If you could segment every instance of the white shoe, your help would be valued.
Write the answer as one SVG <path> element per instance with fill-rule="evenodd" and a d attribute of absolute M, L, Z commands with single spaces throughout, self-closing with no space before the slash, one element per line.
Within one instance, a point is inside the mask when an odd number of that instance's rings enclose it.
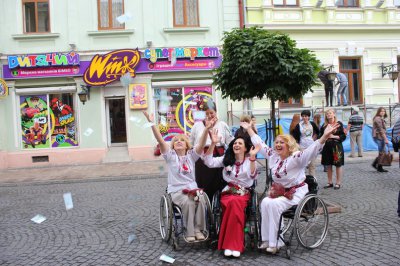
<path fill-rule="evenodd" d="M 240 257 L 241 253 L 238 251 L 232 251 L 232 255 L 235 257 Z"/>
<path fill-rule="evenodd" d="M 279 250 L 279 248 L 272 247 L 268 247 L 266 250 L 266 252 L 273 254 L 277 253 Z"/>
<path fill-rule="evenodd" d="M 268 241 L 263 241 L 262 244 L 257 248 L 260 249 L 265 249 L 269 247 Z"/>
<path fill-rule="evenodd" d="M 195 234 L 196 239 L 199 240 L 205 240 L 205 236 L 202 234 L 204 233 L 198 232 Z"/>
<path fill-rule="evenodd" d="M 194 236 L 189 236 L 185 238 L 187 239 L 186 240 L 189 242 L 194 242 L 196 240 Z"/>
<path fill-rule="evenodd" d="M 233 255 L 231 254 L 233 253 L 232 250 L 227 249 L 224 251 L 224 255 L 228 257 Z"/>

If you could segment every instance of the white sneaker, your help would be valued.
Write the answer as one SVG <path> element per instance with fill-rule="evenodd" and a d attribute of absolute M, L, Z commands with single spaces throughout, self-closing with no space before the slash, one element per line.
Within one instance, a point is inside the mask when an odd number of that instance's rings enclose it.
<path fill-rule="evenodd" d="M 194 242 L 196 240 L 194 236 L 189 236 L 185 238 L 187 239 L 186 240 L 189 242 Z"/>
<path fill-rule="evenodd" d="M 279 250 L 279 248 L 272 247 L 268 247 L 266 250 L 266 252 L 273 254 L 277 253 Z"/>
<path fill-rule="evenodd" d="M 198 232 L 195 234 L 196 239 L 199 240 L 205 240 L 205 236 L 202 234 L 204 233 Z"/>
<path fill-rule="evenodd" d="M 257 248 L 260 249 L 265 249 L 269 247 L 268 241 L 263 241 L 262 244 Z"/>
<path fill-rule="evenodd" d="M 232 255 L 235 257 L 240 257 L 241 253 L 238 251 L 232 251 Z"/>
<path fill-rule="evenodd" d="M 232 250 L 227 249 L 224 251 L 224 255 L 228 257 L 233 255 L 231 254 L 233 253 Z"/>

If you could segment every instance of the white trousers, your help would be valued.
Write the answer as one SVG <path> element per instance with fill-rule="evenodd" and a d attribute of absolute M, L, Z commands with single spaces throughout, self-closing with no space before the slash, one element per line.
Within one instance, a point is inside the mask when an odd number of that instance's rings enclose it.
<path fill-rule="evenodd" d="M 186 228 L 186 237 L 196 236 L 194 234 L 205 230 L 205 201 L 204 196 L 199 196 L 199 202 L 196 202 L 186 194 L 184 194 L 181 192 L 174 192 L 170 194 L 174 204 L 178 205 L 181 209 L 183 216 L 184 220 L 184 224 Z"/>
<path fill-rule="evenodd" d="M 297 204 L 304 198 L 308 191 L 308 187 L 306 183 L 303 187 L 297 188 L 292 200 L 287 199 L 287 198 L 282 196 L 274 199 L 267 197 L 263 199 L 260 205 L 261 219 L 261 233 L 262 241 L 268 242 L 268 247 L 281 247 L 285 245 L 281 239 L 277 243 L 277 237 L 279 226 L 279 222 L 281 214 L 292 206 Z"/>

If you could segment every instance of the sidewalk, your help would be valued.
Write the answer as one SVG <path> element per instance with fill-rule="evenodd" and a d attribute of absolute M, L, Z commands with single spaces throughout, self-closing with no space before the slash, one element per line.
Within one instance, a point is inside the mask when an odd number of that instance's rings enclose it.
<path fill-rule="evenodd" d="M 123 177 L 140 177 L 166 175 L 166 165 L 164 160 L 160 157 L 159 158 L 151 161 L 137 161 L 109 163 L 82 165 L 72 165 L 48 167 L 27 168 L 0 170 L 0 183 L 31 182 L 58 180 L 56 181 L 75 180 L 81 180 L 102 178 Z M 345 164 L 364 162 L 368 161 L 372 162 L 377 155 L 377 151 L 364 152 L 364 157 L 349 158 L 349 153 L 345 153 Z M 259 167 L 265 167 L 265 159 L 259 159 Z M 398 165 L 398 153 L 394 155 L 394 160 L 393 164 Z"/>

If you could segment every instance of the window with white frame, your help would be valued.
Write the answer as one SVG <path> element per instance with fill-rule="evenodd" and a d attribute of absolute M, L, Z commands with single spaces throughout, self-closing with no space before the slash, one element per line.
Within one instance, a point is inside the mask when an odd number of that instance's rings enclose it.
<path fill-rule="evenodd" d="M 173 0 L 173 7 L 174 23 L 174 27 L 198 27 L 199 25 L 199 11 L 198 0 Z"/>
<path fill-rule="evenodd" d="M 273 0 L 273 5 L 277 7 L 294 7 L 298 6 L 298 0 Z"/>
<path fill-rule="evenodd" d="M 357 0 L 336 0 L 336 6 L 339 7 L 359 7 L 359 1 Z"/>

